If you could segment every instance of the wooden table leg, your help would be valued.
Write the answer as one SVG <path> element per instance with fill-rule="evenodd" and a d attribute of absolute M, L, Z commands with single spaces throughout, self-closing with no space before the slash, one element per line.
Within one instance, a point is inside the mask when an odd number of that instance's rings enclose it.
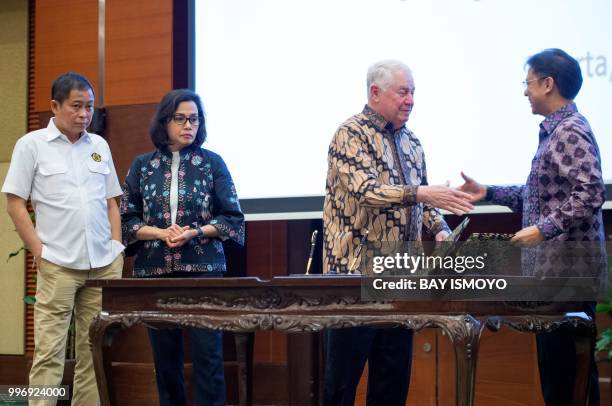
<path fill-rule="evenodd" d="M 110 384 L 111 383 L 110 374 L 111 369 L 108 360 L 104 358 L 105 347 L 110 347 L 112 343 L 112 339 L 116 332 L 132 324 L 129 319 L 114 318 L 103 312 L 96 316 L 89 328 L 90 343 L 97 384 L 102 406 L 113 406 Z"/>
<path fill-rule="evenodd" d="M 470 315 L 462 315 L 455 318 L 449 318 L 442 322 L 440 326 L 448 335 L 454 346 L 456 361 L 456 406 L 473 406 L 475 394 L 474 395 L 476 368 L 480 337 L 485 324 Z"/>

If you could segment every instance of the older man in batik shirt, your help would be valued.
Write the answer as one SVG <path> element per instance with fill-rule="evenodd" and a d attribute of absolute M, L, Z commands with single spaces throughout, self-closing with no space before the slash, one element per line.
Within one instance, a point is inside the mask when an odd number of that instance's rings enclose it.
<path fill-rule="evenodd" d="M 416 202 L 417 188 L 421 185 L 427 185 L 426 169 L 422 145 L 413 133 L 405 127 L 393 131 L 392 125 L 366 104 L 361 114 L 351 117 L 336 133 L 329 148 L 329 167 L 324 212 L 325 234 L 325 269 L 334 270 L 341 273 L 347 273 L 354 259 L 356 249 L 367 229 L 369 241 L 420 241 L 423 224 L 432 235 L 444 234 L 450 231 L 438 209 Z"/>
<path fill-rule="evenodd" d="M 368 103 L 362 112 L 348 119 L 337 131 L 330 145 L 328 157 L 328 171 L 324 209 L 324 270 L 345 273 L 351 271 L 357 248 L 366 232 L 368 241 L 420 241 L 423 225 L 438 240 L 446 239 L 449 230 L 436 206 L 460 214 L 471 210 L 470 195 L 444 186 L 428 186 L 423 150 L 419 141 L 405 126 L 413 106 L 414 82 L 409 69 L 402 63 L 395 61 L 383 61 L 372 66 L 368 72 Z M 346 406 L 354 404 L 356 388 L 366 361 L 370 361 L 367 405 L 404 406 L 410 377 L 412 331 L 403 329 L 350 328 L 330 331 L 328 335 L 324 392 L 324 404 L 328 406 Z"/>
<path fill-rule="evenodd" d="M 579 63 L 561 49 L 548 49 L 529 58 L 527 62 L 529 69 L 525 85 L 525 94 L 529 99 L 533 113 L 545 116 L 544 121 L 540 124 L 539 145 L 533 161 L 530 174 L 525 185 L 506 187 L 493 186 L 485 187 L 464 175 L 466 182 L 460 189 L 472 194 L 475 200 L 485 199 L 497 204 L 508 206 L 514 211 L 523 214 L 523 229 L 517 232 L 511 241 L 520 247 L 537 247 L 526 251 L 523 257 L 523 271 L 527 274 L 540 276 L 568 276 L 585 271 L 584 267 L 568 267 L 561 255 L 554 255 L 556 250 L 538 245 L 543 241 L 595 242 L 594 245 L 604 246 L 604 231 L 601 208 L 605 199 L 605 186 L 602 178 L 600 153 L 593 133 L 586 118 L 579 113 L 573 101 L 583 83 Z M 551 333 L 539 334 L 537 338 L 540 373 L 543 393 L 547 406 L 562 406 L 572 404 L 575 369 L 575 348 L 574 337 L 571 331 L 560 329 Z M 589 405 L 599 405 L 598 374 L 593 359 L 593 366 L 590 375 Z M 600 257 L 591 262 L 593 275 L 606 270 L 606 258 L 602 248 Z M 594 302 L 584 303 L 584 311 L 594 318 Z M 605 279 L 605 274 L 599 273 L 600 278 Z"/>

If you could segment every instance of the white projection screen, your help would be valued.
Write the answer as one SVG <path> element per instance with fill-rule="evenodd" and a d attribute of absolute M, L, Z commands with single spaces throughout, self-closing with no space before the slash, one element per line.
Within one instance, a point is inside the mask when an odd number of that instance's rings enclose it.
<path fill-rule="evenodd" d="M 203 98 L 209 139 L 204 146 L 222 155 L 232 173 L 243 206 L 250 215 L 263 212 L 287 218 L 321 212 L 325 183 L 327 150 L 334 131 L 348 117 L 360 111 L 366 102 L 366 73 L 368 66 L 379 59 L 400 59 L 412 68 L 416 86 L 415 105 L 408 124 L 424 145 L 430 184 L 444 183 L 459 184 L 461 169 L 485 184 L 524 184 L 537 146 L 539 117 L 532 114 L 521 83 L 526 77 L 525 61 L 529 56 L 546 48 L 561 48 L 580 60 L 585 82 L 576 100 L 579 109 L 589 120 L 599 143 L 606 183 L 612 183 L 612 5 L 606 0 L 308 0 L 195 0 L 195 89 Z"/>

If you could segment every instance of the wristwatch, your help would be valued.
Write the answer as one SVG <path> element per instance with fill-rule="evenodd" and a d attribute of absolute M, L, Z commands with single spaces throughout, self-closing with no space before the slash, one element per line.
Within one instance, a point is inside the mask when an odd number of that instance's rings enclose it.
<path fill-rule="evenodd" d="M 204 233 L 202 227 L 198 226 L 199 227 L 196 227 L 197 232 L 196 237 L 204 237 Z"/>

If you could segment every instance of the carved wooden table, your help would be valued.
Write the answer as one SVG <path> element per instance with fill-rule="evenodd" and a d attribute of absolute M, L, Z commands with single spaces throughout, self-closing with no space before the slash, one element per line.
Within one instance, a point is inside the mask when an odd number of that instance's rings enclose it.
<path fill-rule="evenodd" d="M 103 288 L 102 311 L 92 323 L 90 331 L 97 381 L 103 405 L 112 405 L 108 382 L 110 370 L 104 359 L 104 346 L 110 346 L 115 331 L 137 324 L 144 324 L 202 327 L 235 332 L 248 332 L 273 329 L 288 332 L 313 332 L 325 329 L 361 326 L 396 326 L 418 330 L 429 327 L 437 327 L 444 330 L 454 345 L 456 360 L 456 404 L 460 406 L 473 406 L 476 365 L 481 334 L 485 328 L 496 331 L 504 325 L 521 332 L 545 332 L 565 325 L 577 328 L 577 369 L 573 405 L 582 406 L 586 404 L 590 355 L 593 350 L 590 335 L 594 325 L 590 319 L 564 313 L 581 309 L 578 303 L 554 303 L 542 306 L 534 306 L 527 303 L 479 302 L 411 302 L 361 302 L 360 276 L 309 276 L 274 277 L 271 281 L 257 278 L 151 279 L 89 280 L 86 285 Z M 243 379 L 240 400 L 245 405 L 246 383 Z"/>

